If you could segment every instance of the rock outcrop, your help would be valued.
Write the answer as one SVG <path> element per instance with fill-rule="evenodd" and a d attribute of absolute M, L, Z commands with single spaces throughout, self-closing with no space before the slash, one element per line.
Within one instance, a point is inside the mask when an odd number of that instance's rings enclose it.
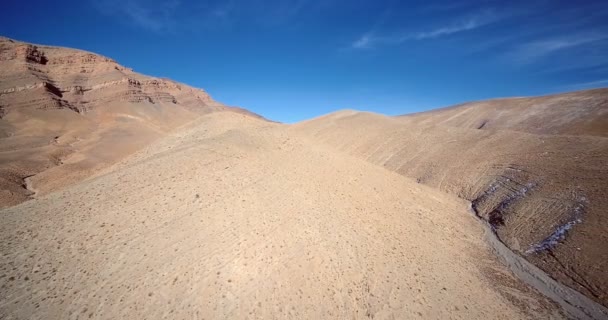
<path fill-rule="evenodd" d="M 178 104 L 194 112 L 207 112 L 227 109 L 223 105 L 213 100 L 204 90 L 194 88 L 166 79 L 153 78 L 136 73 L 108 58 L 83 51 L 22 43 L 6 38 L 0 38 L 0 62 L 3 66 L 0 70 L 0 102 L 7 113 L 12 109 L 33 106 L 39 108 L 68 108 L 81 113 L 85 113 L 113 102 L 119 101 L 132 102 L 167 103 Z"/>
<path fill-rule="evenodd" d="M 137 73 L 107 57 L 79 50 L 30 44 L 0 37 L 0 140 L 0 207 L 10 206 L 30 198 L 32 192 L 25 188 L 24 177 L 32 176 L 30 181 L 42 194 L 84 179 L 99 169 L 115 162 L 186 122 L 206 113 L 227 111 L 260 117 L 244 109 L 228 107 L 214 100 L 203 90 L 167 79 L 150 77 Z"/>

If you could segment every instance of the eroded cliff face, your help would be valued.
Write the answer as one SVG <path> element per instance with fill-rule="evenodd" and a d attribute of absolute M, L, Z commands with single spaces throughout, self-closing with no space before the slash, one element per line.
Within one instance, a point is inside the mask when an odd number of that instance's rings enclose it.
<path fill-rule="evenodd" d="M 2 68 L 0 72 L 0 103 L 5 113 L 15 108 L 34 107 L 41 109 L 48 108 L 68 108 L 80 113 L 85 113 L 110 103 L 119 101 L 136 103 L 143 102 L 156 103 L 160 102 L 178 104 L 192 111 L 199 112 L 207 112 L 224 108 L 220 103 L 216 102 L 202 89 L 197 89 L 166 79 L 151 78 L 134 72 L 130 69 L 120 65 L 113 60 L 99 55 L 77 50 L 33 45 L 0 37 L 0 61 Z"/>
<path fill-rule="evenodd" d="M 28 181 L 38 193 L 44 193 L 70 185 L 87 177 L 101 168 L 111 164 L 200 115 L 212 112 L 228 111 L 260 117 L 244 109 L 229 107 L 213 100 L 204 90 L 195 88 L 167 79 L 149 77 L 135 72 L 106 57 L 88 52 L 72 49 L 35 45 L 0 37 L 0 140 L 0 207 L 10 206 L 30 198 L 33 190 L 26 188 L 25 178 L 32 176 Z"/>

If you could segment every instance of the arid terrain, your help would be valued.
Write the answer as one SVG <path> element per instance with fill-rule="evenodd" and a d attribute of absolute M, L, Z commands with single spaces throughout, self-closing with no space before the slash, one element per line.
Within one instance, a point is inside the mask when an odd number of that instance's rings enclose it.
<path fill-rule="evenodd" d="M 429 112 L 397 117 L 345 110 L 292 125 L 271 122 L 244 109 L 223 106 L 203 91 L 166 79 L 144 76 L 99 55 L 72 49 L 32 45 L 4 38 L 0 40 L 0 205 L 0 319 L 222 319 L 226 318 L 355 319 L 603 319 L 608 318 L 608 235 L 608 199 L 608 88 L 542 97 L 502 99 L 470 103 Z"/>
<path fill-rule="evenodd" d="M 608 251 L 603 244 L 608 241 L 606 216 L 608 184 L 608 88 L 545 97 L 497 100 L 475 103 L 414 115 L 394 118 L 373 114 L 344 111 L 295 125 L 294 130 L 311 135 L 315 140 L 434 188 L 470 201 L 477 214 L 489 223 L 503 242 L 510 248 L 547 272 L 553 277 L 602 304 L 608 305 Z"/>
<path fill-rule="evenodd" d="M 68 186 L 119 160 L 181 125 L 202 114 L 226 110 L 243 113 L 249 113 L 244 109 L 227 107 L 215 101 L 204 91 L 166 79 L 159 79 L 138 74 L 108 58 L 87 52 L 71 49 L 34 45 L 0 37 L 0 139 L 0 207 L 16 204 L 27 199 L 33 191 L 26 188 L 26 181 L 36 185 L 35 191 L 43 194 Z M 23 180 L 32 175 L 28 181 Z"/>

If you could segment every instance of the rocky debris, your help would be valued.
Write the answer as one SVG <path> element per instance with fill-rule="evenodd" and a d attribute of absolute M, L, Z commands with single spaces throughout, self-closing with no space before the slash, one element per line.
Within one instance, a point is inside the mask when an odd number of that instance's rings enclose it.
<path fill-rule="evenodd" d="M 27 90 L 35 89 L 37 88 L 41 88 L 45 86 L 45 82 L 39 82 L 41 83 L 26 84 L 28 85 L 13 87 L 5 89 L 4 89 L 0 91 L 0 95 L 4 95 L 22 91 Z"/>
<path fill-rule="evenodd" d="M 564 222 L 556 226 L 555 231 L 538 243 L 531 245 L 528 250 L 525 251 L 525 254 L 537 254 L 554 248 L 563 241 L 564 241 L 569 231 L 576 225 L 583 222 L 583 217 L 585 210 L 586 197 L 582 197 L 573 205 L 571 217 Z"/>
<path fill-rule="evenodd" d="M 497 178 L 481 195 L 471 201 L 472 206 L 479 217 L 487 221 L 494 231 L 505 224 L 505 220 L 511 206 L 525 197 L 537 184 L 533 182 L 528 182 L 524 184 L 520 184 L 513 179 L 502 175 Z"/>
<path fill-rule="evenodd" d="M 48 60 L 43 51 L 39 51 L 37 46 L 29 44 L 16 44 L 12 41 L 3 41 L 4 43 L 0 44 L 0 61 L 4 61 L 17 60 L 21 62 L 26 62 L 40 64 L 46 64 Z"/>

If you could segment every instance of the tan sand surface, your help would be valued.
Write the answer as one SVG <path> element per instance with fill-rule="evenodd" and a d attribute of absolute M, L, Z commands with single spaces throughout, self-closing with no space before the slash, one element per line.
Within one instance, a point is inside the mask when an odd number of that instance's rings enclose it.
<path fill-rule="evenodd" d="M 483 240 L 482 227 L 468 211 L 466 202 L 379 167 L 310 143 L 280 125 L 226 112 L 204 116 L 188 127 L 157 142 L 127 160 L 110 173 L 2 211 L 0 231 L 2 286 L 0 316 L 7 319 L 134 318 L 298 318 L 409 319 L 413 318 L 504 319 L 561 317 L 555 306 L 514 278 L 501 264 Z"/>

